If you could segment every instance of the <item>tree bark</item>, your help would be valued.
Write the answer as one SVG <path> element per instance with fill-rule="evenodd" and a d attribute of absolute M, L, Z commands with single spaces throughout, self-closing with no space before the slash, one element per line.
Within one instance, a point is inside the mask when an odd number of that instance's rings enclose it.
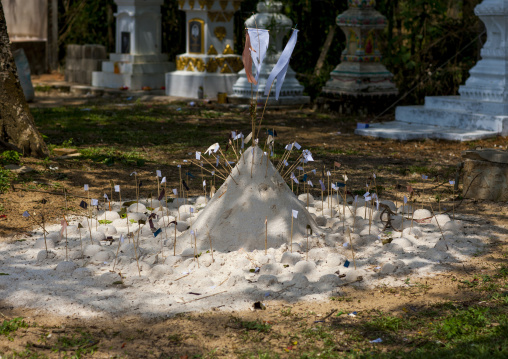
<path fill-rule="evenodd" d="M 37 157 L 45 157 L 49 155 L 48 149 L 36 127 L 25 98 L 20 84 L 15 63 L 12 55 L 2 3 L 0 1 L 0 149 L 15 149 L 25 155 Z"/>

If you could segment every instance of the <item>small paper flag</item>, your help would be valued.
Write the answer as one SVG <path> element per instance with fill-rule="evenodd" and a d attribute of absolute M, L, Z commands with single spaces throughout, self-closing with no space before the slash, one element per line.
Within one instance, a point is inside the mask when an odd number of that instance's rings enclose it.
<path fill-rule="evenodd" d="M 298 211 L 296 210 L 292 210 L 292 216 L 295 218 L 297 218 L 298 214 Z"/>
<path fill-rule="evenodd" d="M 124 243 L 124 238 L 122 233 L 120 237 L 120 242 L 123 243 Z"/>
<path fill-rule="evenodd" d="M 135 175 L 137 175 L 137 172 L 132 172 L 130 175 L 130 176 Z"/>
<path fill-rule="evenodd" d="M 156 170 L 156 176 L 158 177 L 162 177 L 161 171 L 160 170 Z"/>
<path fill-rule="evenodd" d="M 27 218 L 31 215 L 27 212 L 29 211 L 24 211 L 22 215 L 23 217 Z"/>
<path fill-rule="evenodd" d="M 176 197 L 178 194 L 178 192 L 176 188 L 172 190 L 173 193 Z"/>
<path fill-rule="evenodd" d="M 89 188 L 88 184 L 85 184 L 84 187 L 84 191 L 88 191 L 89 189 Z"/>
<path fill-rule="evenodd" d="M 422 179 L 425 180 L 429 179 L 428 178 L 428 176 L 424 175 L 422 175 Z"/>
<path fill-rule="evenodd" d="M 307 174 L 304 174 L 303 177 L 303 182 L 306 182 L 307 180 L 307 176 L 308 178 Z"/>
<path fill-rule="evenodd" d="M 161 185 L 163 183 L 166 183 L 166 177 L 163 177 L 161 181 Z"/>
<path fill-rule="evenodd" d="M 203 180 L 203 187 L 206 187 L 206 180 Z"/>
<path fill-rule="evenodd" d="M 329 177 L 330 175 L 331 177 L 331 175 L 330 171 L 327 171 L 326 175 Z"/>
<path fill-rule="evenodd" d="M 347 182 L 348 180 L 348 176 L 347 175 L 343 175 L 344 182 Z"/>
<path fill-rule="evenodd" d="M 347 259 L 344 264 L 344 267 L 348 268 L 350 264 L 350 263 Z"/>
<path fill-rule="evenodd" d="M 104 198 L 109 201 L 109 198 L 107 194 L 105 192 L 104 194 Z"/>
<path fill-rule="evenodd" d="M 371 196 L 367 196 L 366 198 L 365 196 L 365 201 L 367 201 L 367 202 L 372 200 L 372 197 Z"/>
<path fill-rule="evenodd" d="M 404 204 L 406 204 L 408 199 L 407 198 L 405 195 L 403 199 Z"/>
<path fill-rule="evenodd" d="M 313 186 L 313 184 L 311 180 L 309 180 L 308 182 L 308 186 L 309 184 L 312 188 Z"/>
<path fill-rule="evenodd" d="M 373 173 L 373 178 L 376 179 L 376 175 L 377 174 Z"/>
<path fill-rule="evenodd" d="M 334 164 L 335 167 L 341 167 L 341 164 L 339 162 L 335 161 Z"/>
<path fill-rule="evenodd" d="M 160 201 L 164 198 L 165 194 L 165 189 L 162 189 L 162 190 L 159 195 L 158 200 Z"/>
<path fill-rule="evenodd" d="M 88 206 L 86 202 L 82 200 L 79 206 L 84 209 L 87 209 Z"/>
<path fill-rule="evenodd" d="M 120 185 L 116 185 L 114 186 L 115 192 L 120 192 Z"/>
<path fill-rule="evenodd" d="M 196 155 L 196 160 L 200 160 L 201 156 L 201 152 L 196 151 L 195 157 Z"/>
<path fill-rule="evenodd" d="M 216 161 L 216 167 L 218 167 L 219 163 L 220 156 L 217 156 Z"/>
<path fill-rule="evenodd" d="M 455 185 L 455 181 L 454 180 L 450 180 L 449 183 L 451 185 Z"/>
<path fill-rule="evenodd" d="M 190 209 L 190 213 L 194 213 L 194 209 L 192 206 Z"/>
<path fill-rule="evenodd" d="M 162 231 L 162 229 L 161 228 L 157 229 L 154 233 L 154 237 L 157 237 Z"/>
<path fill-rule="evenodd" d="M 296 142 L 294 142 L 294 145 L 298 151 L 299 150 L 301 149 L 301 145 L 300 145 Z"/>
<path fill-rule="evenodd" d="M 91 205 L 94 206 L 98 206 L 98 200 L 96 199 L 91 199 Z"/>
<path fill-rule="evenodd" d="M 181 165 L 177 165 L 178 168 L 181 168 Z"/>
<path fill-rule="evenodd" d="M 324 184 L 320 179 L 319 182 L 321 187 L 321 191 L 324 191 L 322 192 L 326 191 L 326 188 Z"/>
<path fill-rule="evenodd" d="M 315 176 L 316 174 L 316 169 L 314 169 L 311 171 Z"/>

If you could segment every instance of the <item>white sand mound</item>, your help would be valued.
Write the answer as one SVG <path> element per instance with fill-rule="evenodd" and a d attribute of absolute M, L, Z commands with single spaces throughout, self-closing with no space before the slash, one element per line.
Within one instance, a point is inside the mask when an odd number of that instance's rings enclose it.
<path fill-rule="evenodd" d="M 244 153 L 231 173 L 233 178 L 229 176 L 197 218 L 191 218 L 192 224 L 190 228 L 177 239 L 177 252 L 181 252 L 190 246 L 191 240 L 191 231 L 197 234 L 197 247 L 201 250 L 208 250 L 210 246 L 208 232 L 212 240 L 213 249 L 221 251 L 234 251 L 242 248 L 246 250 L 265 249 L 265 219 L 268 218 L 268 247 L 277 248 L 286 243 L 290 244 L 292 210 L 298 210 L 298 217 L 293 219 L 293 242 L 299 241 L 306 237 L 307 225 L 310 225 L 314 234 L 322 232 L 310 214 L 290 189 L 279 173 L 258 146 L 248 148 Z"/>

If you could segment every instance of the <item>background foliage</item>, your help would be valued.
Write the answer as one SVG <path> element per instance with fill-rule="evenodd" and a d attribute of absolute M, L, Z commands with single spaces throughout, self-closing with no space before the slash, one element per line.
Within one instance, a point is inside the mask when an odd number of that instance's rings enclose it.
<path fill-rule="evenodd" d="M 402 97 L 413 90 L 401 103 L 422 103 L 425 95 L 456 95 L 458 88 L 468 78 L 468 72 L 478 60 L 479 50 L 486 35 L 478 37 L 484 30 L 483 24 L 474 14 L 474 7 L 482 0 L 378 0 L 376 8 L 388 18 L 388 25 L 382 34 L 381 42 L 385 65 L 395 76 L 395 81 Z M 291 64 L 306 88 L 306 92 L 314 98 L 319 95 L 320 89 L 329 78 L 329 74 L 340 61 L 340 55 L 345 45 L 344 34 L 337 27 L 320 76 L 314 76 L 314 70 L 327 35 L 339 14 L 347 9 L 347 0 L 283 0 L 285 13 L 300 28 L 299 39 Z M 109 53 L 114 50 L 114 14 L 116 7 L 113 0 L 59 0 L 60 58 L 64 61 L 66 44 L 79 44 L 94 43 L 106 45 Z M 162 10 L 162 22 L 163 50 L 173 59 L 185 50 L 185 16 L 178 8 L 176 0 L 165 0 Z M 243 22 L 256 11 L 257 0 L 243 0 L 240 11 L 235 14 L 236 32 L 235 36 L 236 52 L 240 54 L 243 46 Z"/>

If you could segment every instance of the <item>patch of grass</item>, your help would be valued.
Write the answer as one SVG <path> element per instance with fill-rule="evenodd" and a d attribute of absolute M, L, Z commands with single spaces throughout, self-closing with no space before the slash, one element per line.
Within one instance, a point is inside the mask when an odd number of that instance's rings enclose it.
<path fill-rule="evenodd" d="M 98 220 L 99 224 L 110 224 L 114 221 L 106 220 L 99 220 L 99 222 Z"/>
<path fill-rule="evenodd" d="M 80 151 L 82 159 L 89 159 L 96 163 L 100 163 L 104 164 L 108 166 L 112 166 L 116 163 L 118 163 L 129 166 L 136 166 L 141 167 L 147 162 L 140 153 L 136 151 L 129 151 L 127 152 L 118 150 L 114 147 L 110 148 L 100 147 L 91 147 L 89 148 L 81 149 Z"/>
<path fill-rule="evenodd" d="M 233 321 L 242 328 L 247 330 L 248 331 L 256 331 L 262 333 L 266 333 L 270 331 L 271 329 L 271 325 L 267 323 L 263 322 L 259 320 L 251 321 L 244 321 L 238 318 L 233 318 Z"/>
<path fill-rule="evenodd" d="M 90 333 L 85 331 L 78 330 L 71 335 L 65 335 L 59 336 L 56 343 L 53 347 L 52 351 L 60 353 L 70 351 L 74 352 L 72 358 L 78 359 L 84 357 L 88 355 L 92 355 L 96 351 L 99 340 L 95 339 Z"/>
<path fill-rule="evenodd" d="M 13 341 L 13 337 L 12 334 L 18 330 L 20 328 L 27 328 L 29 325 L 24 321 L 22 317 L 18 317 L 10 320 L 4 320 L 1 326 L 0 327 L 0 335 L 2 335 L 6 336 L 8 340 Z"/>
<path fill-rule="evenodd" d="M 11 171 L 1 168 L 0 169 L 0 193 L 3 193 L 7 191 L 10 187 L 11 182 L 15 175 L 11 173 Z"/>
<path fill-rule="evenodd" d="M 383 315 L 381 312 L 380 315 L 372 320 L 365 324 L 365 328 L 371 331 L 377 332 L 381 332 L 388 331 L 394 332 L 398 331 L 403 328 L 407 327 L 407 321 L 405 321 L 401 318 L 387 315 Z"/>
<path fill-rule="evenodd" d="M 9 150 L 10 151 L 5 151 L 0 154 L 0 163 L 1 165 L 12 164 L 19 164 L 20 160 L 20 155 L 19 153 L 15 151 Z"/>

